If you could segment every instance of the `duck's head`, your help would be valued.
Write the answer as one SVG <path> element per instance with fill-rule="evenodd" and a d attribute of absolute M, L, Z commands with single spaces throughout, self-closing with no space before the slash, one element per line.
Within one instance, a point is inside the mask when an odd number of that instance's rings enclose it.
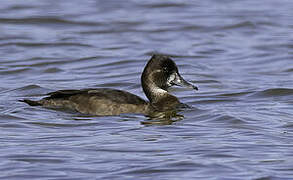
<path fill-rule="evenodd" d="M 143 72 L 141 77 L 142 85 L 144 91 L 149 100 L 152 101 L 153 98 L 154 100 L 154 96 L 159 96 L 163 94 L 163 93 L 167 93 L 168 88 L 174 85 L 178 86 L 182 86 L 193 89 L 197 90 L 199 89 L 195 86 L 184 80 L 181 76 L 178 71 L 178 69 L 174 61 L 169 58 L 168 56 L 160 55 L 153 55 L 149 61 L 148 62 Z"/>

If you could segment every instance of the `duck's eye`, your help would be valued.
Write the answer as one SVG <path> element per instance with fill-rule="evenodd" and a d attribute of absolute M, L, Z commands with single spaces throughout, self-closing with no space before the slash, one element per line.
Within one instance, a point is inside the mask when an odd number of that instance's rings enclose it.
<path fill-rule="evenodd" d="M 163 71 L 166 72 L 168 72 L 168 68 L 167 67 L 163 67 Z"/>

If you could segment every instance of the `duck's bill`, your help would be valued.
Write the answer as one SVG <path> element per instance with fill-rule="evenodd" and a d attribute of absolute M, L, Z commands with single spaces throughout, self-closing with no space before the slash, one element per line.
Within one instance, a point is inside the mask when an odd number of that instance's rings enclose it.
<path fill-rule="evenodd" d="M 170 78 L 170 84 L 173 85 L 184 87 L 193 89 L 198 90 L 198 87 L 195 86 L 183 79 L 178 73 L 174 73 L 174 74 L 170 76 L 173 78 Z"/>

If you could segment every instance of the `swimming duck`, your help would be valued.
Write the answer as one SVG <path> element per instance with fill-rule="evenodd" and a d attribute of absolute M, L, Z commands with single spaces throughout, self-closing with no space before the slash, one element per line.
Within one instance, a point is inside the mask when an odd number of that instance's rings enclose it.
<path fill-rule="evenodd" d="M 149 101 L 147 101 L 134 94 L 121 90 L 104 88 L 92 89 L 70 90 L 61 90 L 49 93 L 48 96 L 40 100 L 35 101 L 27 99 L 20 100 L 32 106 L 41 106 L 49 108 L 63 108 L 77 111 L 81 113 L 101 116 L 114 115 L 119 115 L 125 113 L 136 113 L 148 115 L 152 114 L 154 112 L 163 112 L 175 110 L 183 105 L 178 99 L 167 91 L 172 85 L 183 86 L 197 90 L 198 88 L 183 79 L 179 73 L 176 64 L 170 57 L 162 55 L 153 55 L 144 69 L 141 78 L 141 82 L 143 90 Z"/>

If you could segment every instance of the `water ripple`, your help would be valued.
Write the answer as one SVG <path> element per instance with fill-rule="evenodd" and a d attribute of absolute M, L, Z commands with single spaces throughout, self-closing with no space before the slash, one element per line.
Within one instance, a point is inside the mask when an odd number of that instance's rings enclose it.
<path fill-rule="evenodd" d="M 284 96 L 289 96 L 293 95 L 293 89 L 283 88 L 275 88 L 271 89 L 267 89 L 260 92 L 255 93 L 254 95 L 260 97 L 269 97 Z"/>
<path fill-rule="evenodd" d="M 154 0 L 147 1 L 129 0 L 121 2 L 108 0 L 103 2 L 88 0 L 41 1 L 35 0 L 23 1 L 3 0 L 0 9 L 0 137 L 1 143 L 0 154 L 0 179 L 177 179 L 245 179 L 292 179 L 292 119 L 293 115 L 292 56 L 292 4 L 290 0 L 275 1 L 269 0 L 265 2 L 249 0 L 243 1 L 188 1 L 168 0 L 159 2 Z M 156 120 L 137 114 L 101 117 L 80 114 L 75 112 L 28 106 L 18 101 L 24 98 L 39 99 L 49 92 L 60 89 L 74 89 L 107 87 L 125 90 L 138 95 L 146 99 L 140 84 L 140 77 L 147 60 L 155 53 L 169 55 L 176 63 L 182 76 L 199 87 L 199 91 L 194 92 L 184 88 L 175 87 L 170 90 L 178 99 L 193 107 L 178 112 L 178 117 L 170 120 Z"/>

